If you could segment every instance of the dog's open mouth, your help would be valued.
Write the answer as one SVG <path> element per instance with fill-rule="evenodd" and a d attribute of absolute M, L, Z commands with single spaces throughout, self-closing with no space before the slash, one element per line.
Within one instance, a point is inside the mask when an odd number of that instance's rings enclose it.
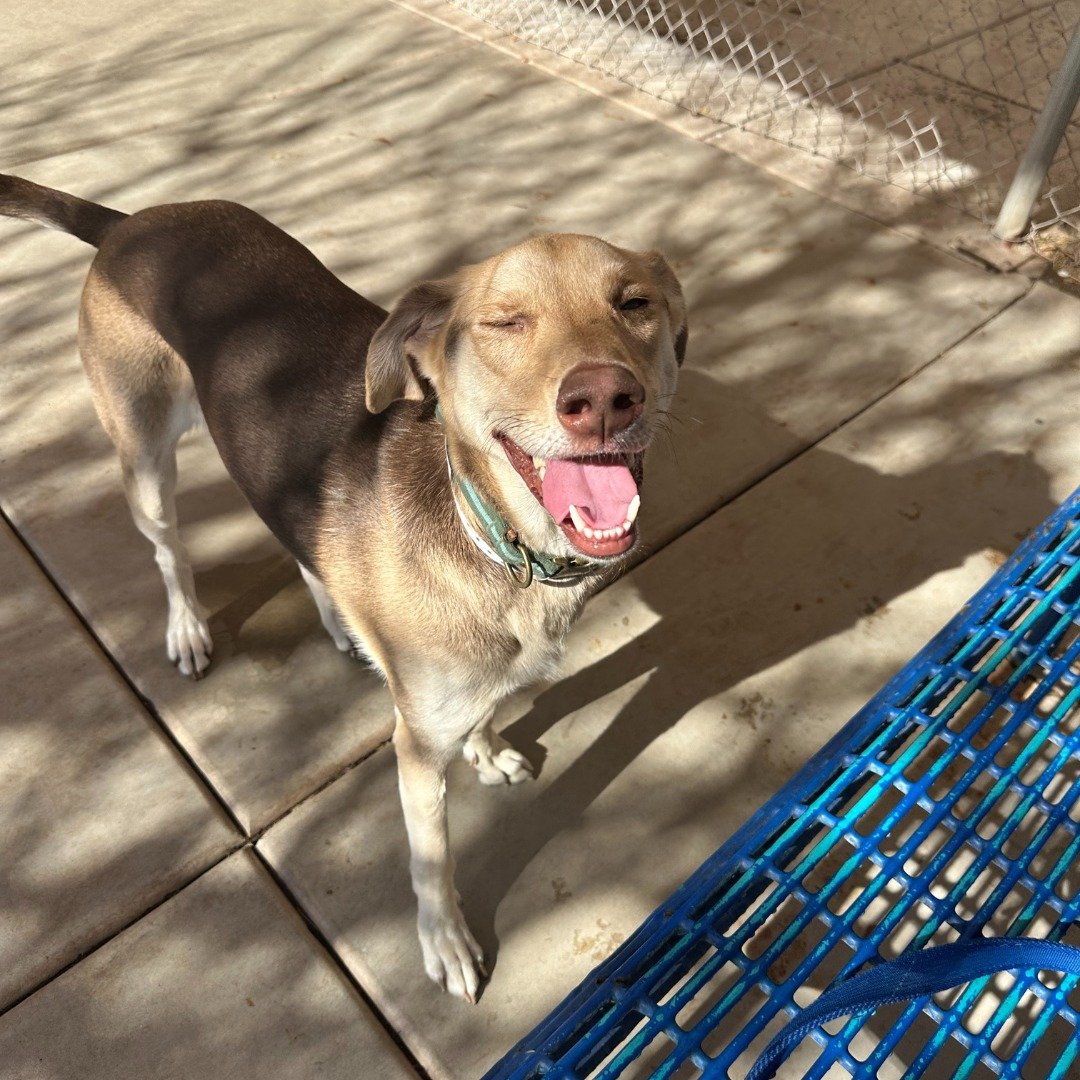
<path fill-rule="evenodd" d="M 640 505 L 639 485 L 642 479 L 644 453 L 598 455 L 580 458 L 534 458 L 507 436 L 496 434 L 510 462 L 534 495 L 561 528 L 572 545 L 584 555 L 594 558 L 610 558 L 623 554 L 633 546 L 637 535 L 636 520 Z"/>

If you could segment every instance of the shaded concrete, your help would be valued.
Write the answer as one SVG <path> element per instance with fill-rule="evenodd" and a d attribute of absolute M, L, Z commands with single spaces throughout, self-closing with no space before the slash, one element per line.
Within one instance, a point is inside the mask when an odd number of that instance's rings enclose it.
<path fill-rule="evenodd" d="M 4 1074 L 24 1080 L 114 1080 L 121 1077 L 218 1077 L 233 1080 L 262 1080 L 266 1077 L 334 1077 L 353 1080 L 359 1075 L 404 1080 L 416 1075 L 249 851 L 233 856 L 0 1019 L 0 1058 Z"/>
<path fill-rule="evenodd" d="M 241 840 L 222 811 L 154 724 L 5 524 L 0 523 L 0 650 L 4 671 L 0 731 L 0 830 L 3 870 L 0 876 L 0 1010 L 197 875 Z"/>

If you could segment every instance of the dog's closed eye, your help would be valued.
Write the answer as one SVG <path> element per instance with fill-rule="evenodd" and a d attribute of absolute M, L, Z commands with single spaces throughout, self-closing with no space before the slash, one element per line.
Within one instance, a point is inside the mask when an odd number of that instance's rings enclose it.
<path fill-rule="evenodd" d="M 631 311 L 646 308 L 649 304 L 649 298 L 642 296 L 632 296 L 621 301 L 618 306 L 621 311 Z"/>
<path fill-rule="evenodd" d="M 515 332 L 524 330 L 527 324 L 527 319 L 525 315 L 521 314 L 516 314 L 512 316 L 495 318 L 489 320 L 485 320 L 481 325 L 487 328 L 492 329 L 506 330 Z"/>

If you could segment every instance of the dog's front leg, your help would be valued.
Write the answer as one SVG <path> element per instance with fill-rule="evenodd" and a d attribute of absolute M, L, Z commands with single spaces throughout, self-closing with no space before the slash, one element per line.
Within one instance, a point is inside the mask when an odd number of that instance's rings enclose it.
<path fill-rule="evenodd" d="M 461 740 L 456 737 L 444 738 L 436 719 L 428 715 L 411 720 L 397 709 L 394 741 L 398 762 L 399 787 L 409 841 L 412 882 L 418 901 L 418 928 L 425 969 L 430 978 L 454 995 L 474 1003 L 483 969 L 483 954 L 464 921 L 454 883 L 454 864 L 449 845 L 446 799 L 446 772 L 453 758 L 460 752 Z"/>

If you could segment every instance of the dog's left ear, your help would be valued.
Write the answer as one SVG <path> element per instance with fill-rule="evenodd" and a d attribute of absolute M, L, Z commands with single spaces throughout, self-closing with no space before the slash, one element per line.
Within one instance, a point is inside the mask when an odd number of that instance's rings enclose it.
<path fill-rule="evenodd" d="M 431 379 L 431 351 L 451 313 L 456 295 L 456 281 L 452 278 L 419 283 L 409 290 L 398 302 L 373 337 L 368 348 L 365 373 L 366 408 L 373 413 L 379 413 L 398 400 L 423 400 L 425 392 L 421 379 Z"/>
<path fill-rule="evenodd" d="M 651 251 L 643 253 L 643 258 L 653 274 L 663 293 L 668 310 L 674 341 L 674 349 L 677 363 L 681 366 L 685 358 L 688 342 L 687 309 L 680 283 L 668 262 L 659 252 Z"/>

